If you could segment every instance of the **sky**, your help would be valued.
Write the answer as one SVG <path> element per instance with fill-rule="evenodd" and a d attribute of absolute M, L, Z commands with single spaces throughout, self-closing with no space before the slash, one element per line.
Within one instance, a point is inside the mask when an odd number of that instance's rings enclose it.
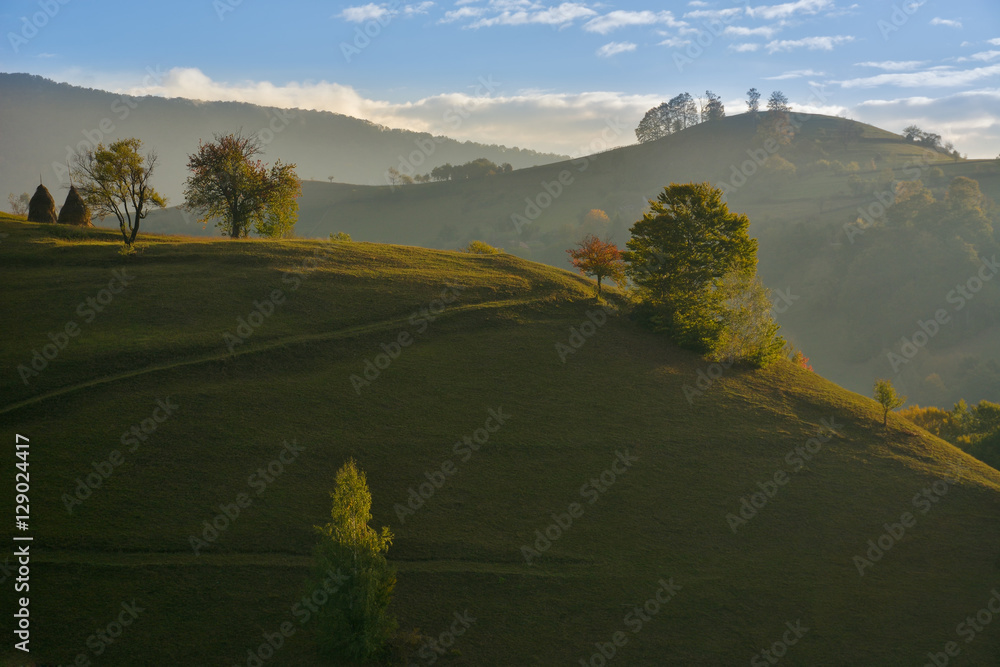
<path fill-rule="evenodd" d="M 607 146 L 635 143 L 633 130 L 648 109 L 684 91 L 697 98 L 709 90 L 721 97 L 729 115 L 746 111 L 746 90 L 755 86 L 766 98 L 774 89 L 783 91 L 795 110 L 843 116 L 899 132 L 911 122 L 940 135 L 971 158 L 996 158 L 1000 152 L 1000 4 L 995 0 L 906 0 L 853 3 L 836 0 L 797 0 L 769 5 L 740 0 L 565 2 L 558 0 L 391 0 L 387 2 L 326 2 L 315 0 L 174 0 L 167 2 L 52 0 L 0 0 L 0 71 L 37 74 L 58 81 L 120 93 L 237 101 L 338 112 L 386 125 L 476 141 L 579 156 Z"/>

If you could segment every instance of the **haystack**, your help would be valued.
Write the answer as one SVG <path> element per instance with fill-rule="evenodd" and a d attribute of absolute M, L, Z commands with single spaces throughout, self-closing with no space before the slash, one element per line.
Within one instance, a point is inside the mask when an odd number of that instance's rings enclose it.
<path fill-rule="evenodd" d="M 57 219 L 54 200 L 49 192 L 41 183 L 36 190 L 29 203 L 27 220 L 30 222 L 40 222 L 55 223 Z"/>
<path fill-rule="evenodd" d="M 60 210 L 58 217 L 58 222 L 62 224 L 67 224 L 88 227 L 93 226 L 91 222 L 91 214 L 81 196 L 79 195 L 74 186 L 71 185 L 64 204 Z"/>

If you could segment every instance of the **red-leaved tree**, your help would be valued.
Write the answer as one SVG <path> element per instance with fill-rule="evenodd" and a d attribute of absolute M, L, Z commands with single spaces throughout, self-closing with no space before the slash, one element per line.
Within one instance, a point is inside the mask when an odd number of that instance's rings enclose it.
<path fill-rule="evenodd" d="M 624 262 L 620 251 L 615 244 L 607 240 L 603 241 L 594 235 L 587 235 L 575 248 L 567 250 L 571 262 L 582 274 L 597 277 L 598 295 L 601 295 L 601 282 L 603 278 L 609 278 L 619 285 L 625 281 Z"/>

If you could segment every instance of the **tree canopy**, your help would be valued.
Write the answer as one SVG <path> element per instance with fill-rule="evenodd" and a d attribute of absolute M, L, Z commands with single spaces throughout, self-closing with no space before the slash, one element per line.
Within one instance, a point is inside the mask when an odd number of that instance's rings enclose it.
<path fill-rule="evenodd" d="M 247 237 L 252 229 L 259 235 L 278 238 L 291 232 L 297 219 L 298 206 L 297 199 L 301 193 L 301 182 L 295 172 L 295 164 L 284 164 L 279 160 L 270 168 L 255 157 L 262 153 L 261 141 L 254 135 L 245 135 L 239 132 L 215 136 L 215 142 L 201 143 L 197 152 L 189 156 L 188 167 L 191 173 L 185 184 L 185 208 L 202 214 L 198 221 L 205 223 L 214 218 L 222 233 L 234 239 Z"/>
<path fill-rule="evenodd" d="M 433 168 L 428 175 L 414 177 L 417 182 L 459 180 L 467 180 L 487 177 L 503 173 L 509 173 L 514 169 L 510 163 L 504 163 L 499 165 L 486 158 L 478 158 L 460 165 L 453 165 L 449 163 Z"/>
<path fill-rule="evenodd" d="M 94 149 L 77 155 L 72 173 L 79 194 L 97 218 L 112 215 L 117 217 L 125 245 L 132 246 L 138 233 L 141 219 L 145 218 L 151 206 L 166 207 L 166 200 L 149 184 L 157 161 L 157 154 L 151 150 L 144 156 L 140 154 L 143 142 L 135 137 L 116 141 L 107 146 L 100 144 Z"/>
<path fill-rule="evenodd" d="M 618 284 L 623 283 L 625 276 L 622 255 L 617 246 L 609 240 L 602 241 L 596 235 L 587 235 L 575 248 L 567 250 L 572 265 L 578 269 L 582 274 L 594 276 L 597 280 L 598 294 L 601 295 L 601 282 L 603 278 L 610 278 Z"/>
<path fill-rule="evenodd" d="M 886 379 L 879 379 L 874 382 L 873 392 L 875 400 L 880 404 L 883 409 L 883 425 L 887 425 L 887 418 L 888 412 L 902 406 L 906 401 L 907 396 L 901 396 L 898 394 L 890 381 Z"/>
<path fill-rule="evenodd" d="M 648 111 L 635 130 L 637 139 L 642 143 L 655 140 L 695 125 L 709 119 L 705 114 L 705 109 L 699 109 L 698 105 L 689 93 L 685 92 L 678 95 Z M 715 116 L 721 118 L 725 113 L 720 99 L 709 91 L 707 94 Z"/>
<path fill-rule="evenodd" d="M 731 212 L 722 198 L 722 191 L 705 182 L 668 185 L 650 205 L 650 210 L 633 226 L 625 255 L 627 274 L 637 286 L 638 314 L 657 330 L 665 332 L 679 345 L 707 353 L 718 350 L 727 326 L 727 303 L 735 297 L 735 291 L 724 289 L 724 280 L 732 271 L 747 277 L 755 275 L 757 242 L 748 236 L 749 219 L 745 215 Z M 751 305 L 760 301 L 752 294 Z M 745 287 L 753 287 L 745 280 Z"/>
<path fill-rule="evenodd" d="M 324 653 L 353 660 L 366 660 L 377 657 L 383 652 L 396 627 L 396 620 L 387 612 L 396 580 L 395 570 L 384 557 L 394 537 L 387 526 L 379 532 L 370 527 L 372 501 L 365 475 L 351 459 L 336 472 L 334 491 L 330 494 L 332 501 L 330 522 L 317 529 L 322 538 L 315 551 L 316 564 L 313 585 L 330 589 L 323 583 L 333 578 L 341 579 L 318 615 L 320 648 Z"/>

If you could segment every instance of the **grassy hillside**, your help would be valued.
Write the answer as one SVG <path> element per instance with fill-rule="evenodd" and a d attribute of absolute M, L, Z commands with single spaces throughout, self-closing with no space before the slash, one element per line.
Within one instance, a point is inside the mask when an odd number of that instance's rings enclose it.
<path fill-rule="evenodd" d="M 557 269 L 507 255 L 477 256 L 399 246 L 151 237 L 141 257 L 122 258 L 114 233 L 3 221 L 0 225 L 5 317 L 1 416 L 8 430 L 31 438 L 32 656 L 38 664 L 71 664 L 79 654 L 99 665 L 248 664 L 248 656 L 287 621 L 295 630 L 266 665 L 317 665 L 309 623 L 299 624 L 314 526 L 325 520 L 334 471 L 350 456 L 368 473 L 376 525 L 390 525 L 397 536 L 389 555 L 400 567 L 394 607 L 402 626 L 439 639 L 464 614 L 469 628 L 433 662 L 444 665 L 601 664 L 590 656 L 617 637 L 616 665 L 743 665 L 787 635 L 786 622 L 803 634 L 781 659 L 786 665 L 921 664 L 951 641 L 960 642 L 963 664 L 994 664 L 1000 657 L 1000 636 L 989 626 L 966 644 L 955 626 L 984 607 L 1000 580 L 1000 474 L 897 417 L 885 431 L 874 403 L 785 362 L 761 371 L 716 369 L 612 312 L 600 327 L 591 283 Z M 251 503 L 196 556 L 189 540 L 243 492 Z M 26 386 L 16 371 L 71 322 L 80 329 Z M 906 511 L 916 520 L 861 577 L 855 561 Z M 747 523 L 731 529 L 726 518 L 761 487 L 774 493 Z M 112 470 L 69 514 L 65 499 L 91 472 Z M 123 602 L 137 618 L 108 644 L 95 633 L 123 614 Z M 258 324 L 231 353 L 222 334 L 238 332 L 239 318 Z M 396 512 L 423 483 L 426 500 L 412 515 Z M 128 434 L 155 416 L 165 418 L 140 442 Z M 384 367 L 355 390 L 369 360 Z M 491 434 L 484 430 L 492 411 L 505 422 Z M 813 448 L 811 459 L 797 464 L 795 448 Z M 556 344 L 579 345 L 562 363 Z M 918 494 L 936 484 L 942 495 L 923 501 Z M 391 345 L 405 332 L 414 342 L 397 350 Z M 103 308 L 87 322 L 88 297 Z M 411 663 L 431 665 L 430 646 Z M 18 664 L 8 641 L 2 650 L 8 664 Z M 551 546 L 539 541 L 535 531 L 550 531 Z M 527 565 L 523 547 L 540 550 Z"/>
<path fill-rule="evenodd" d="M 893 368 L 887 357 L 920 322 L 935 313 L 953 287 L 975 275 L 979 258 L 996 254 L 999 241 L 966 249 L 966 240 L 928 239 L 911 230 L 901 230 L 897 238 L 880 240 L 878 231 L 849 236 L 845 228 L 862 218 L 875 227 L 885 226 L 883 202 L 891 200 L 891 181 L 920 179 L 943 201 L 950 181 L 959 175 L 976 179 L 984 194 L 1000 202 L 1000 160 L 958 160 L 908 141 L 888 131 L 841 118 L 804 114 L 792 143 L 772 151 L 794 174 L 757 166 L 769 154 L 751 116 L 745 114 L 697 126 L 657 141 L 475 181 L 434 183 L 396 188 L 311 182 L 304 184 L 298 235 L 323 238 L 342 230 L 358 240 L 454 249 L 478 238 L 528 259 L 568 268 L 565 250 L 589 233 L 610 237 L 621 245 L 628 241 L 628 229 L 647 209 L 647 200 L 669 183 L 705 180 L 727 187 L 730 207 L 749 215 L 760 244 L 760 272 L 767 285 L 794 296 L 794 305 L 777 314 L 785 335 L 805 350 L 817 370 L 854 391 L 867 392 L 874 377 L 890 375 L 913 402 L 950 407 L 956 400 L 994 400 L 1000 389 L 1000 283 L 992 281 L 962 317 L 970 318 L 933 341 L 906 369 Z M 147 228 L 174 233 L 213 233 L 173 210 L 150 215 Z M 608 224 L 586 222 L 586 212 L 596 208 L 608 213 Z"/>

